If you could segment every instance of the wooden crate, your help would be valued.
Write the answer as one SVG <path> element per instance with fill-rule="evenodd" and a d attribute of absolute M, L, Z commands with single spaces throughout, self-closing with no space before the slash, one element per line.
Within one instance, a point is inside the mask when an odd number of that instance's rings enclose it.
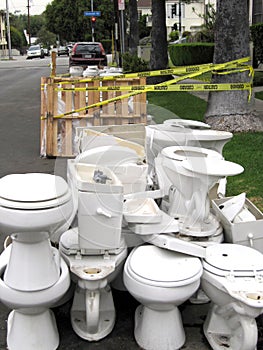
<path fill-rule="evenodd" d="M 82 127 L 112 125 L 135 124 L 146 124 L 147 119 L 146 104 L 146 94 L 143 93 L 98 107 L 85 108 L 92 105 L 127 93 L 127 91 L 107 91 L 103 92 L 97 91 L 78 91 L 74 88 L 80 88 L 106 86 L 145 85 L 145 78 L 139 78 L 131 79 L 119 78 L 108 81 L 103 81 L 95 80 L 88 82 L 82 82 L 78 79 L 57 77 L 41 77 L 41 117 L 40 152 L 42 157 L 70 157 L 75 156 L 78 152 L 77 143 L 75 142 L 76 136 L 76 128 Z M 65 91 L 57 91 L 57 88 L 71 88 L 71 90 Z M 67 115 L 60 117 L 67 112 Z"/>

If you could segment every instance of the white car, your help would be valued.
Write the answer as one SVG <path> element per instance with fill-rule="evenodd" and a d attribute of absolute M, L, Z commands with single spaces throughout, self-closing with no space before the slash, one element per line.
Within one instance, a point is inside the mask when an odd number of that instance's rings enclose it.
<path fill-rule="evenodd" d="M 38 58 L 44 58 L 44 52 L 43 48 L 39 45 L 32 45 L 32 47 L 31 45 L 27 51 L 27 59 Z"/>

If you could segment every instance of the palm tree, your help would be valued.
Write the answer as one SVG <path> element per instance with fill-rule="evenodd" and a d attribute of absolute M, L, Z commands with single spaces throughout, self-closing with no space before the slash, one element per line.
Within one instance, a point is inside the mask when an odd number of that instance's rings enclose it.
<path fill-rule="evenodd" d="M 249 29 L 248 6 L 248 0 L 234 0 L 230 1 L 224 0 L 217 0 L 217 9 L 215 27 L 215 40 L 214 63 L 221 63 L 249 56 L 250 55 L 249 46 Z M 220 130 L 239 131 L 257 130 L 262 128 L 262 121 L 253 115 L 252 109 L 253 104 L 248 102 L 248 91 L 242 91 L 210 92 L 208 102 L 205 118 L 206 122 L 210 124 L 213 128 Z M 241 72 L 239 73 L 224 75 L 214 75 L 211 82 L 215 83 L 250 82 L 249 72 Z"/>

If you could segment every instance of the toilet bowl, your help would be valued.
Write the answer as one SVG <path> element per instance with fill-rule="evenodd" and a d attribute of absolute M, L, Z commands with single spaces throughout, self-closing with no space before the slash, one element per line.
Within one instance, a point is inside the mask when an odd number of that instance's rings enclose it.
<path fill-rule="evenodd" d="M 203 267 L 204 271 L 201 280 L 201 284 L 204 291 L 211 300 L 211 304 L 210 309 L 204 324 L 204 332 L 207 339 L 213 350 L 220 350 L 228 348 L 232 350 L 255 350 L 257 345 L 258 331 L 255 318 L 263 313 L 263 255 L 259 252 L 249 247 L 233 244 L 224 243 L 219 245 L 208 247 L 206 251 L 206 256 L 203 260 Z"/>
<path fill-rule="evenodd" d="M 134 298 L 138 300 L 141 304 L 136 310 L 135 315 L 135 328 L 134 330 L 135 338 L 139 346 L 147 350 L 170 350 L 180 349 L 183 345 L 185 341 L 185 335 L 178 306 L 188 299 L 198 289 L 202 272 L 202 266 L 201 261 L 197 258 L 170 251 L 150 245 L 143 245 L 133 249 L 126 261 L 124 267 L 124 283 L 127 289 Z"/>
<path fill-rule="evenodd" d="M 115 145 L 96 147 L 83 152 L 77 156 L 74 162 L 76 164 L 80 163 L 97 165 L 108 167 L 119 179 L 123 185 L 124 194 L 145 191 L 147 183 L 147 171 L 148 167 L 144 160 L 144 150 L 142 153 L 142 146 L 131 142 L 129 142 L 130 146 L 135 148 L 131 148 L 123 146 Z M 74 171 L 74 169 L 70 166 L 69 171 Z M 129 144 L 127 140 L 125 144 Z"/>
<path fill-rule="evenodd" d="M 194 128 L 193 124 L 197 124 L 190 121 L 180 122 L 175 123 L 168 120 L 165 123 L 146 126 L 146 148 L 147 162 L 149 165 L 149 173 L 151 173 L 154 165 L 154 158 L 160 153 L 163 148 L 173 146 L 190 146 L 206 148 L 214 150 L 222 154 L 223 147 L 233 136 L 231 132 L 213 130 L 208 128 Z"/>
<path fill-rule="evenodd" d="M 156 165 L 156 173 L 161 177 L 168 178 L 169 182 L 174 187 L 170 187 L 170 200 L 168 212 L 171 217 L 179 218 L 179 232 L 184 235 L 199 237 L 204 237 L 218 234 L 219 226 L 219 222 L 210 211 L 210 202 L 208 194 L 210 188 L 221 179 L 227 176 L 235 175 L 241 173 L 244 169 L 238 164 L 226 161 L 221 156 L 218 152 L 202 148 L 185 146 L 180 147 L 176 146 L 172 146 L 163 149 L 157 158 Z M 162 182 L 167 182 L 162 179 Z"/>
<path fill-rule="evenodd" d="M 72 280 L 76 283 L 76 287 L 71 312 L 71 323 L 74 330 L 81 338 L 91 341 L 97 341 L 107 336 L 113 329 L 115 322 L 116 314 L 110 284 L 116 277 L 121 270 L 125 259 L 127 255 L 127 249 L 124 242 L 121 242 L 119 250 L 107 251 L 103 254 L 97 255 L 91 255 L 91 252 L 87 255 L 82 254 L 78 242 L 78 228 L 74 228 L 64 233 L 61 237 L 59 249 L 70 269 L 72 276 Z"/>
<path fill-rule="evenodd" d="M 51 239 L 58 241 L 59 237 L 70 225 L 74 217 L 74 213 L 73 203 L 70 190 L 64 179 L 55 175 L 39 173 L 28 173 L 24 174 L 13 174 L 7 175 L 0 179 L 0 229 L 3 234 L 7 235 L 18 232 L 38 232 L 45 231 L 49 232 Z"/>
<path fill-rule="evenodd" d="M 33 350 L 37 349 L 46 350 L 54 350 L 58 348 L 59 342 L 59 336 L 54 315 L 49 308 L 55 305 L 55 303 L 61 299 L 68 289 L 70 284 L 70 280 L 68 268 L 63 259 L 59 259 L 59 269 L 60 273 L 56 282 L 51 286 L 47 288 L 27 291 L 26 290 L 10 288 L 5 281 L 5 272 L 10 261 L 12 247 L 11 243 L 3 252 L 0 257 L 0 301 L 12 310 L 8 317 L 7 328 L 7 345 L 9 350 Z"/>

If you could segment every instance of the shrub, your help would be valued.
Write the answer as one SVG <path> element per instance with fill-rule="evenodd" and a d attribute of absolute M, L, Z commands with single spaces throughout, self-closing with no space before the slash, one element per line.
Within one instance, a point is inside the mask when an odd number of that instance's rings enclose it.
<path fill-rule="evenodd" d="M 136 55 L 132 55 L 129 53 L 124 53 L 122 56 L 122 64 L 123 72 L 125 73 L 136 72 L 147 71 L 149 68 L 148 63 L 140 58 Z"/>
<path fill-rule="evenodd" d="M 198 64 L 213 63 L 214 43 L 184 43 L 182 44 L 174 44 L 169 45 L 168 50 L 173 65 L 178 66 L 194 65 Z"/>

